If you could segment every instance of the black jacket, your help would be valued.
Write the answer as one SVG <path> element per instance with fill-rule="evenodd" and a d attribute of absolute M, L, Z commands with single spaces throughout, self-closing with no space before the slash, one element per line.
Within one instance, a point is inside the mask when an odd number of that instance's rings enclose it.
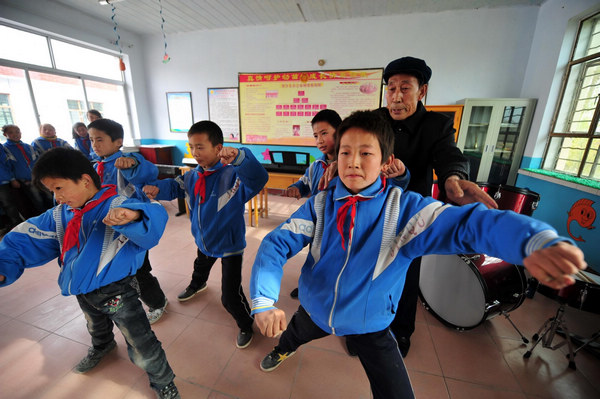
<path fill-rule="evenodd" d="M 420 101 L 415 113 L 403 121 L 396 121 L 392 119 L 387 108 L 383 107 L 378 110 L 389 120 L 393 127 L 395 139 L 394 150 L 395 157 L 400 159 L 410 171 L 411 179 L 407 189 L 421 194 L 425 196 L 431 196 L 433 180 L 433 170 L 437 173 L 440 192 L 444 192 L 444 182 L 448 176 L 455 174 L 464 179 L 468 179 L 469 173 L 469 163 L 455 143 L 453 121 L 442 114 L 426 110 Z"/>

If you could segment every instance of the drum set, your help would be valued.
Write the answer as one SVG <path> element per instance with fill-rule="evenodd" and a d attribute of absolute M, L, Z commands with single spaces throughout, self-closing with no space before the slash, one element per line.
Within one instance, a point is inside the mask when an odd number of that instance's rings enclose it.
<path fill-rule="evenodd" d="M 499 315 L 504 315 L 518 333 L 525 344 L 529 343 L 510 318 L 509 313 L 519 307 L 527 296 L 531 297 L 537 288 L 537 279 L 527 279 L 522 266 L 514 265 L 485 254 L 462 254 L 460 255 L 430 255 L 422 257 L 419 284 L 421 301 L 426 309 L 443 324 L 461 331 L 475 328 L 487 320 Z M 561 303 L 556 315 L 548 320 L 533 337 L 534 345 L 523 357 L 528 358 L 537 344 L 542 341 L 544 347 L 551 347 L 552 338 L 561 328 L 566 331 L 569 348 L 569 367 L 575 368 L 574 357 L 578 351 L 600 337 L 600 330 L 576 350 L 568 338 L 568 331 L 563 317 L 565 305 L 580 309 L 600 313 L 600 305 L 596 300 L 600 301 L 600 277 L 582 271 L 575 285 L 566 288 L 555 294 Z M 486 183 L 477 183 L 480 187 L 496 200 L 499 210 L 511 210 L 531 217 L 541 198 L 539 194 L 524 188 Z M 564 342 L 551 348 L 562 346 Z"/>

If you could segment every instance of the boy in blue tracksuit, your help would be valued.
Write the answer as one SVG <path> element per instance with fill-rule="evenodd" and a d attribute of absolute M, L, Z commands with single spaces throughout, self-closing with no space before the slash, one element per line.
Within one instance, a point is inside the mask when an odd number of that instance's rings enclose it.
<path fill-rule="evenodd" d="M 121 330 L 127 342 L 130 359 L 148 374 L 151 386 L 161 398 L 178 398 L 177 389 L 173 383 L 174 375 L 167 361 L 164 350 L 151 329 L 132 282 L 134 275 L 142 263 L 145 251 L 157 244 L 164 230 L 168 216 L 163 207 L 158 203 L 143 202 L 118 195 L 114 186 L 101 186 L 99 178 L 88 159 L 76 149 L 58 148 L 47 151 L 40 157 L 33 170 L 34 181 L 54 193 L 58 205 L 39 216 L 27 220 L 7 234 L 0 243 L 0 286 L 11 284 L 21 276 L 25 268 L 43 265 L 57 258 L 61 269 L 58 280 L 62 295 L 75 295 L 86 318 L 93 345 L 73 371 L 84 373 L 95 367 L 106 354 L 115 348 L 113 322 Z"/>
<path fill-rule="evenodd" d="M 199 166 L 179 178 L 159 180 L 155 186 L 148 186 L 144 188 L 149 197 L 164 200 L 185 197 L 190 211 L 192 233 L 198 248 L 191 281 L 188 287 L 178 295 L 178 300 L 182 302 L 189 300 L 197 293 L 206 289 L 210 271 L 217 258 L 221 258 L 222 268 L 222 304 L 235 320 L 240 330 L 236 342 L 237 348 L 245 348 L 251 343 L 253 333 L 252 329 L 253 319 L 250 314 L 250 308 L 241 285 L 242 254 L 246 245 L 244 213 L 245 204 L 263 188 L 268 179 L 268 173 L 247 148 L 223 147 L 223 133 L 218 125 L 210 121 L 202 121 L 193 125 L 188 132 L 188 138 L 191 151 Z"/>
<path fill-rule="evenodd" d="M 3 133 L 6 137 L 7 141 L 4 145 L 13 162 L 14 174 L 16 182 L 13 187 L 18 188 L 23 194 L 31 202 L 31 206 L 21 206 L 21 210 L 25 218 L 36 216 L 48 209 L 53 205 L 50 196 L 40 190 L 31 183 L 32 176 L 31 171 L 38 157 L 37 153 L 32 146 L 21 141 L 21 133 L 20 128 L 16 125 L 4 125 L 2 128 Z"/>
<path fill-rule="evenodd" d="M 278 345 L 261 362 L 261 369 L 268 371 L 275 369 L 302 344 L 330 334 L 344 336 L 351 341 L 368 376 L 374 399 L 413 398 L 414 394 L 397 344 L 388 327 L 394 317 L 395 309 L 401 296 L 408 267 L 413 258 L 429 254 L 486 253 L 515 264 L 523 264 L 535 278 L 556 289 L 575 282 L 570 275 L 586 267 L 582 252 L 557 234 L 551 226 L 526 216 L 507 211 L 488 210 L 481 203 L 459 207 L 444 204 L 388 184 L 381 174 L 392 162 L 393 132 L 387 122 L 375 112 L 359 111 L 343 121 L 337 132 L 336 147 L 339 177 L 334 179 L 326 190 L 311 198 L 283 224 L 265 237 L 256 256 L 250 284 L 253 312 L 257 326 L 263 334 L 273 338 L 283 332 Z M 309 244 L 310 250 L 299 280 L 299 297 L 301 305 L 287 326 L 285 313 L 273 305 L 277 301 L 285 261 Z"/>
<path fill-rule="evenodd" d="M 342 121 L 339 115 L 336 111 L 329 109 L 325 109 L 318 112 L 311 121 L 311 125 L 313 129 L 314 136 L 318 149 L 323 153 L 322 157 L 314 161 L 306 170 L 303 176 L 296 182 L 287 188 L 285 195 L 289 197 L 294 197 L 298 199 L 303 197 L 314 196 L 320 191 L 320 181 L 329 165 L 335 162 L 335 132 Z M 395 159 L 393 168 L 388 169 L 389 175 L 386 177 L 394 177 L 393 183 L 404 189 L 406 188 L 410 179 L 410 175 L 408 171 L 400 160 Z M 298 289 L 296 288 L 289 293 L 292 298 L 298 298 Z M 350 354 L 354 354 L 354 350 L 348 347 Z"/>
<path fill-rule="evenodd" d="M 71 148 L 71 145 L 66 141 L 56 136 L 56 131 L 53 125 L 46 123 L 41 125 L 40 130 L 40 137 L 37 137 L 31 144 L 34 150 L 37 154 L 39 156 L 46 151 L 52 148 L 61 147 L 66 147 Z"/>
<path fill-rule="evenodd" d="M 94 121 L 88 125 L 89 134 L 94 152 L 100 159 L 94 166 L 103 184 L 109 184 L 116 185 L 119 194 L 137 198 L 143 200 L 147 200 L 141 189 L 144 185 L 157 179 L 158 171 L 156 166 L 144 158 L 141 154 L 133 153 L 125 155 L 120 150 L 124 136 L 123 126 L 113 120 L 101 118 Z M 149 260 L 148 253 L 146 253 L 143 264 L 136 274 L 136 280 L 139 285 L 140 297 L 149 308 L 147 316 L 151 324 L 159 320 L 162 316 L 168 303 L 167 299 L 156 277 L 151 274 L 152 267 Z"/>

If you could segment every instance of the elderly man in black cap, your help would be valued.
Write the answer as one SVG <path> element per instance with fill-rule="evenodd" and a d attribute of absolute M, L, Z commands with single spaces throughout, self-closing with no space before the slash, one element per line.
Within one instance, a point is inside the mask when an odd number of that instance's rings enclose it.
<path fill-rule="evenodd" d="M 411 175 L 411 179 L 407 189 L 429 197 L 432 193 L 433 169 L 437 173 L 440 192 L 447 200 L 461 205 L 473 202 L 481 202 L 490 208 L 498 208 L 493 199 L 472 182 L 468 181 L 469 171 L 468 161 L 455 145 L 453 121 L 439 113 L 427 111 L 421 101 L 425 97 L 432 71 L 424 60 L 412 57 L 402 57 L 389 63 L 385 69 L 383 77 L 387 87 L 386 97 L 387 105 L 379 110 L 392 124 L 395 134 L 394 156 L 404 162 Z M 407 275 L 404 289 L 395 318 L 390 327 L 396 338 L 402 355 L 406 356 L 410 346 L 410 338 L 415 328 L 416 305 L 419 289 L 420 257 L 411 264 Z"/>

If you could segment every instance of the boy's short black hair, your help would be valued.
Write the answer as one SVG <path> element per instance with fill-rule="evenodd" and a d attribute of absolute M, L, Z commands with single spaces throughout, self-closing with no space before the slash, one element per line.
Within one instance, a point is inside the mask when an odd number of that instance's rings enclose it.
<path fill-rule="evenodd" d="M 67 179 L 77 182 L 81 179 L 83 174 L 88 174 L 92 179 L 96 188 L 101 189 L 101 181 L 92 164 L 83 153 L 73 148 L 61 147 L 57 147 L 44 152 L 36 162 L 32 170 L 32 179 L 34 184 L 41 189 L 47 190 L 40 180 L 49 177 Z"/>
<path fill-rule="evenodd" d="M 224 142 L 223 133 L 221 129 L 217 124 L 213 122 L 208 120 L 204 120 L 196 123 L 191 126 L 187 134 L 188 138 L 195 134 L 207 134 L 209 140 L 213 146 L 222 145 Z"/>
<path fill-rule="evenodd" d="M 341 117 L 336 111 L 329 109 L 323 109 L 316 114 L 311 121 L 311 125 L 320 122 L 326 122 L 330 124 L 334 129 L 338 128 L 342 121 Z"/>
<path fill-rule="evenodd" d="M 77 122 L 73 124 L 72 129 L 72 135 L 74 139 L 78 139 L 76 138 L 80 137 L 77 132 L 77 129 L 80 127 L 85 127 L 87 126 L 83 123 L 81 122 Z"/>
<path fill-rule="evenodd" d="M 108 119 L 103 118 L 92 122 L 88 125 L 88 129 L 94 128 L 104 132 L 109 136 L 113 142 L 119 139 L 124 139 L 124 133 L 122 125 L 115 121 Z"/>
<path fill-rule="evenodd" d="M 339 152 L 341 139 L 344 133 L 351 128 L 359 128 L 374 135 L 377 139 L 380 145 L 382 156 L 382 162 L 384 162 L 393 154 L 394 144 L 394 134 L 390 123 L 377 111 L 356 111 L 343 120 L 337 130 L 335 146 L 336 157 Z"/>

